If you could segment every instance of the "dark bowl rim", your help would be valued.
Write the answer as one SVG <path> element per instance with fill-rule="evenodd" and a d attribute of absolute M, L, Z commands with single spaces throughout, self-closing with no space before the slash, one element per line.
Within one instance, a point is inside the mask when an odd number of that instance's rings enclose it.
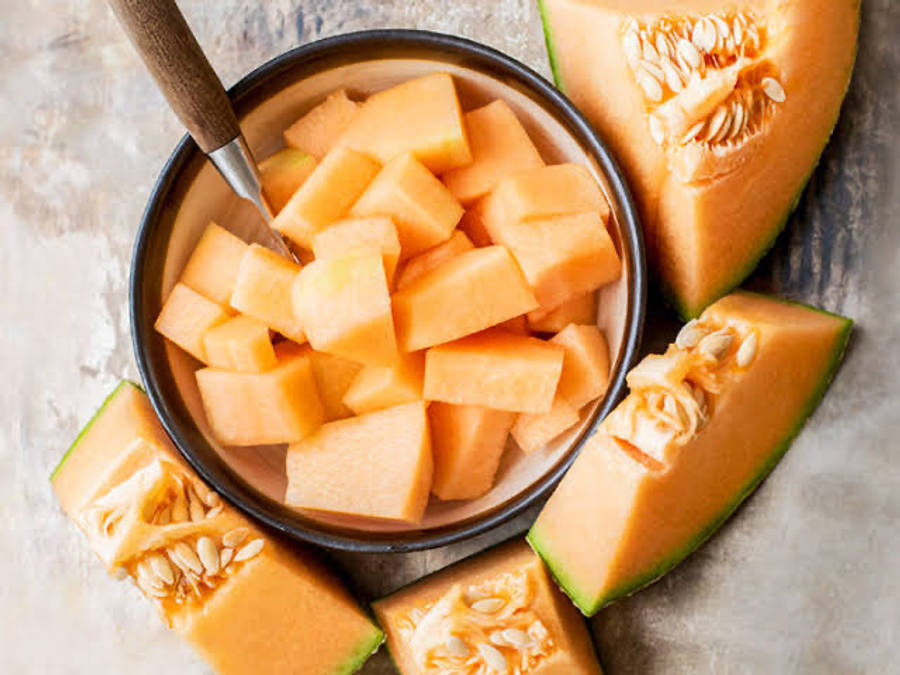
<path fill-rule="evenodd" d="M 416 534 L 413 539 L 408 532 L 380 534 L 373 539 L 342 533 L 321 532 L 281 519 L 252 487 L 245 495 L 221 483 L 192 448 L 176 423 L 148 349 L 148 333 L 153 329 L 143 310 L 143 279 L 151 237 L 179 174 L 200 151 L 189 134 L 182 138 L 161 171 L 150 194 L 135 241 L 130 272 L 129 303 L 132 343 L 138 368 L 156 414 L 180 453 L 198 474 L 245 514 L 295 539 L 327 548 L 360 553 L 406 552 L 440 547 L 482 534 L 514 518 L 548 494 L 575 459 L 586 439 L 622 396 L 626 374 L 636 358 L 642 334 L 646 308 L 647 278 L 644 244 L 637 210 L 620 168 L 600 136 L 564 94 L 534 70 L 495 49 L 465 38 L 431 31 L 404 29 L 377 29 L 347 33 L 304 44 L 279 55 L 251 71 L 227 91 L 236 104 L 273 77 L 304 61 L 336 51 L 389 46 L 419 50 L 437 49 L 438 53 L 474 58 L 490 67 L 491 75 L 502 74 L 529 89 L 559 117 L 600 168 L 617 209 L 623 254 L 629 267 L 625 336 L 621 362 L 608 387 L 607 394 L 592 422 L 575 442 L 573 450 L 554 468 L 513 499 L 479 517 Z"/>

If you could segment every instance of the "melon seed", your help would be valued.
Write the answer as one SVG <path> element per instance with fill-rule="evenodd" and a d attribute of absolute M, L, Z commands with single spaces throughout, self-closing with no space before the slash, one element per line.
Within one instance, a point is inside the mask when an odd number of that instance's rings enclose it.
<path fill-rule="evenodd" d="M 235 551 L 233 548 L 229 548 L 225 547 L 227 548 L 223 548 L 220 554 L 220 570 L 226 568 L 231 561 L 234 556 Z"/>
<path fill-rule="evenodd" d="M 663 145 L 665 138 L 665 132 L 662 123 L 657 116 L 651 114 L 648 118 L 648 124 L 651 136 L 651 137 L 657 145 Z"/>
<path fill-rule="evenodd" d="M 502 653 L 494 647 L 485 643 L 478 644 L 478 649 L 486 665 L 493 670 L 500 671 L 505 671 L 507 667 L 506 659 Z"/>
<path fill-rule="evenodd" d="M 203 519 L 205 515 L 205 510 L 199 497 L 190 485 L 186 489 L 187 498 L 188 502 L 190 519 L 193 522 L 197 522 Z"/>
<path fill-rule="evenodd" d="M 659 81 L 644 68 L 639 68 L 635 74 L 636 81 L 641 88 L 647 99 L 653 102 L 658 102 L 662 100 L 663 96 L 663 91 Z"/>
<path fill-rule="evenodd" d="M 518 649 L 522 649 L 531 645 L 533 640 L 523 631 L 515 628 L 504 629 L 502 633 L 503 638 L 511 645 Z"/>
<path fill-rule="evenodd" d="M 147 562 L 157 578 L 158 578 L 166 585 L 172 585 L 175 580 L 175 576 L 171 566 L 166 558 L 158 553 L 153 553 L 147 557 Z"/>
<path fill-rule="evenodd" d="M 196 574 L 199 575 L 203 573 L 203 566 L 193 549 L 184 542 L 176 542 L 172 550 L 179 562 Z"/>
<path fill-rule="evenodd" d="M 446 643 L 447 652 L 453 657 L 460 658 L 466 658 L 469 654 L 469 649 L 463 640 L 456 636 L 451 634 Z"/>
<path fill-rule="evenodd" d="M 172 506 L 171 519 L 173 523 L 180 523 L 188 520 L 188 510 L 187 505 L 183 499 L 178 496 L 177 495 Z"/>
<path fill-rule="evenodd" d="M 233 548 L 239 546 L 245 540 L 249 533 L 249 529 L 241 527 L 242 528 L 236 528 L 226 533 L 222 538 L 222 543 L 224 546 Z"/>
<path fill-rule="evenodd" d="M 480 613 L 485 613 L 487 614 L 499 611 L 505 604 L 503 600 L 495 597 L 491 597 L 476 601 L 471 606 L 472 609 Z"/>
<path fill-rule="evenodd" d="M 255 557 L 262 549 L 264 544 L 264 540 L 260 538 L 253 540 L 238 550 L 234 557 L 234 562 L 241 562 Z"/>
<path fill-rule="evenodd" d="M 696 319 L 692 319 L 682 327 L 677 336 L 675 342 L 676 346 L 680 349 L 689 349 L 695 347 L 703 337 L 704 337 L 710 332 L 706 329 L 701 327 L 699 323 Z"/>
<path fill-rule="evenodd" d="M 196 546 L 197 553 L 202 564 L 208 575 L 214 575 L 218 573 L 220 565 L 220 561 L 218 549 L 212 539 L 207 536 L 201 536 L 198 540 Z"/>
<path fill-rule="evenodd" d="M 744 339 L 736 354 L 736 363 L 740 368 L 745 368 L 752 363 L 758 350 L 758 345 L 759 341 L 757 333 L 753 332 Z"/>
<path fill-rule="evenodd" d="M 733 336 L 728 330 L 723 328 L 709 335 L 701 340 L 698 349 L 699 353 L 713 358 L 717 360 L 721 359 L 731 346 L 733 341 Z"/>
<path fill-rule="evenodd" d="M 772 77 L 765 77 L 761 83 L 763 91 L 770 100 L 780 103 L 786 101 L 786 95 L 782 86 L 778 80 Z"/>

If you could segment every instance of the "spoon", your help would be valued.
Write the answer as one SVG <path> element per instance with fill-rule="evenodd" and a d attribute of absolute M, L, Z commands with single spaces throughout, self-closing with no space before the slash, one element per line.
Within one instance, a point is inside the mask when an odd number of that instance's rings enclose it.
<path fill-rule="evenodd" d="M 208 157 L 234 192 L 240 197 L 251 202 L 261 214 L 265 226 L 258 229 L 258 240 L 280 253 L 296 260 L 296 256 L 279 233 L 271 228 L 273 214 L 263 191 L 257 165 L 239 126 L 236 116 L 222 84 L 202 50 L 174 0 L 109 0 L 112 9 L 171 107 L 199 147 Z"/>

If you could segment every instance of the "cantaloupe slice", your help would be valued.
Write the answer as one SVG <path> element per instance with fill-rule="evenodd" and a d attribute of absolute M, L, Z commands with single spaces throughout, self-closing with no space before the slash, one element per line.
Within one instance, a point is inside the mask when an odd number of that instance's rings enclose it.
<path fill-rule="evenodd" d="M 275 367 L 277 360 L 267 326 L 259 321 L 248 316 L 243 315 L 232 318 L 207 332 L 203 339 L 209 365 L 215 368 L 240 372 L 259 373 Z"/>
<path fill-rule="evenodd" d="M 297 244 L 309 250 L 312 245 L 312 237 L 326 226 L 342 218 L 379 171 L 380 165 L 369 157 L 345 148 L 336 148 L 327 154 L 300 188 L 272 221 L 272 227 L 284 234 Z"/>
<path fill-rule="evenodd" d="M 298 343 L 306 342 L 306 338 L 302 325 L 294 313 L 290 295 L 293 281 L 301 268 L 292 261 L 258 244 L 252 244 L 246 252 L 241 263 L 230 301 L 231 307 L 262 322 L 270 328 Z"/>
<path fill-rule="evenodd" d="M 259 171 L 263 187 L 270 206 L 275 214 L 280 212 L 294 194 L 310 176 L 317 164 L 316 159 L 309 153 L 291 148 L 287 148 L 277 152 L 259 164 Z"/>
<path fill-rule="evenodd" d="M 484 218 L 485 210 L 489 205 L 486 197 L 478 201 L 467 209 L 457 226 L 457 228 L 466 234 L 476 247 L 481 247 L 490 246 L 493 242 L 484 222 Z"/>
<path fill-rule="evenodd" d="M 323 352 L 318 352 L 311 349 L 306 353 L 310 359 L 316 379 L 319 393 L 324 409 L 326 422 L 353 416 L 354 412 L 343 403 L 343 397 L 351 383 L 363 366 L 359 363 Z"/>
<path fill-rule="evenodd" d="M 114 557 L 101 557 L 113 571 L 134 582 L 155 606 L 165 622 L 192 644 L 218 674 L 258 672 L 260 663 L 273 675 L 296 673 L 298 663 L 311 672 L 353 673 L 380 644 L 384 636 L 333 574 L 308 550 L 282 546 L 210 490 L 183 462 L 158 423 L 146 396 L 132 383 L 122 381 L 78 437 L 51 477 L 53 488 L 67 515 L 86 533 L 90 546 L 100 555 L 118 541 Z M 202 574 L 205 581 L 192 587 L 184 577 L 197 578 Z"/>
<path fill-rule="evenodd" d="M 465 113 L 464 118 L 473 160 L 472 164 L 448 172 L 441 177 L 444 183 L 461 203 L 470 204 L 489 193 L 500 179 L 511 173 L 543 166 L 541 156 L 514 113 L 504 101 L 497 100 L 487 105 Z"/>
<path fill-rule="evenodd" d="M 424 352 L 402 354 L 395 364 L 390 366 L 366 366 L 358 373 L 345 392 L 342 402 L 356 414 L 360 414 L 422 399 L 424 375 Z"/>
<path fill-rule="evenodd" d="M 396 289 L 401 290 L 426 273 L 464 252 L 475 248 L 463 231 L 455 230 L 448 240 L 415 256 L 407 261 L 397 279 Z"/>
<path fill-rule="evenodd" d="M 549 341 L 564 348 L 564 358 L 563 367 L 556 393 L 557 398 L 564 399 L 577 409 L 602 395 L 607 390 L 609 374 L 609 350 L 607 341 L 604 335 L 596 325 L 580 325 L 570 324 Z"/>
<path fill-rule="evenodd" d="M 288 146 L 310 154 L 320 161 L 327 155 L 358 112 L 358 104 L 348 98 L 345 90 L 341 89 L 330 94 L 324 101 L 313 108 L 290 126 L 283 133 L 285 142 Z"/>
<path fill-rule="evenodd" d="M 602 675 L 585 621 L 558 589 L 540 561 L 519 538 L 424 578 L 372 604 L 377 618 L 384 628 L 393 661 L 402 675 L 420 675 L 427 672 L 518 673 L 530 675 Z M 455 666 L 463 662 L 467 670 L 459 672 Z"/>
<path fill-rule="evenodd" d="M 597 312 L 597 299 L 595 293 L 589 292 L 572 298 L 553 309 L 539 309 L 528 313 L 527 320 L 529 328 L 535 332 L 550 333 L 557 333 L 570 324 L 589 325 L 595 324 Z"/>
<path fill-rule="evenodd" d="M 196 377 L 207 420 L 215 437 L 223 444 L 235 446 L 266 445 L 299 441 L 317 429 L 324 422 L 324 412 L 309 358 L 302 347 L 283 342 L 278 348 L 278 365 L 265 373 L 238 373 L 212 368 L 197 370 Z"/>
<path fill-rule="evenodd" d="M 432 457 L 425 403 L 420 401 L 400 405 L 323 425 L 317 432 L 303 441 L 289 447 L 286 462 L 288 485 L 285 500 L 291 506 L 335 513 L 416 523 L 421 520 L 427 502 L 432 476 Z"/>
<path fill-rule="evenodd" d="M 515 413 L 476 406 L 455 405 L 433 401 L 428 408 L 434 461 L 433 493 L 442 500 L 472 499 L 484 495 L 493 487 L 495 477 L 510 429 L 516 417 Z"/>
<path fill-rule="evenodd" d="M 394 295 L 392 302 L 398 342 L 402 351 L 414 351 L 453 340 L 490 327 L 534 309 L 537 303 L 520 270 L 506 248 L 499 245 L 465 252 L 425 274 Z"/>
<path fill-rule="evenodd" d="M 307 265 L 295 279 L 292 290 L 293 307 L 305 330 L 311 346 L 315 349 L 369 365 L 391 365 L 398 359 L 398 353 L 391 311 L 391 303 L 381 253 L 373 251 L 343 257 L 317 260 Z"/>
<path fill-rule="evenodd" d="M 228 305 L 241 261 L 248 245 L 240 239 L 212 221 L 206 228 L 181 274 L 179 281 L 209 299 L 223 305 Z"/>
<path fill-rule="evenodd" d="M 399 156 L 387 163 L 352 207 L 349 214 L 354 217 L 391 216 L 396 226 L 401 246 L 401 257 L 406 259 L 448 239 L 463 214 L 462 207 L 442 183 L 419 161 L 411 154 Z"/>
<path fill-rule="evenodd" d="M 579 410 L 566 399 L 558 397 L 554 401 L 552 407 L 548 412 L 537 414 L 522 414 L 517 417 L 511 429 L 511 433 L 516 442 L 523 452 L 530 453 L 544 446 L 552 440 L 576 424 L 580 420 Z"/>
<path fill-rule="evenodd" d="M 649 356 L 627 375 L 631 393 L 602 423 L 550 499 L 528 536 L 580 610 L 588 614 L 662 576 L 707 538 L 723 522 L 777 462 L 819 400 L 839 363 L 852 325 L 848 319 L 777 299 L 741 292 L 727 296 L 709 307 L 698 321 L 686 326 L 664 356 Z"/>
<path fill-rule="evenodd" d="M 360 108 L 359 112 L 337 143 L 369 155 L 385 163 L 403 154 L 412 153 L 432 172 L 438 174 L 470 163 L 472 159 L 453 79 L 448 73 L 434 73 L 401 84 L 370 96 Z"/>
<path fill-rule="evenodd" d="M 533 413 L 549 412 L 562 370 L 564 352 L 562 347 L 533 338 L 495 330 L 488 331 L 429 349 L 426 355 L 424 395 L 427 400 L 466 405 L 478 405 L 500 410 Z"/>
<path fill-rule="evenodd" d="M 381 253 L 388 285 L 392 285 L 401 250 L 397 229 L 390 217 L 373 217 L 341 220 L 327 227 L 312 238 L 312 247 L 315 257 L 321 259 L 342 257 L 358 252 L 373 249 Z"/>
<path fill-rule="evenodd" d="M 225 308 L 201 295 L 182 283 L 178 283 L 172 289 L 154 325 L 158 332 L 200 361 L 209 363 L 203 338 L 208 331 L 226 322 L 231 317 Z"/>

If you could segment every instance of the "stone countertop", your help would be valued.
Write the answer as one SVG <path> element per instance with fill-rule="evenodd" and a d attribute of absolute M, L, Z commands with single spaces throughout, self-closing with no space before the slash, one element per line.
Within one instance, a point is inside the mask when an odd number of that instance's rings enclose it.
<path fill-rule="evenodd" d="M 119 377 L 136 377 L 128 330 L 126 288 L 132 239 L 152 183 L 182 132 L 101 0 L 0 0 L 0 95 L 7 109 L 0 119 L 0 349 L 4 382 L 0 400 L 0 673 L 203 673 L 208 669 L 175 635 L 165 630 L 135 588 L 110 580 L 53 500 L 47 476 L 75 434 Z M 595 616 L 592 627 L 609 673 L 896 673 L 900 659 L 900 539 L 900 470 L 893 459 L 900 437 L 900 348 L 900 183 L 896 167 L 900 151 L 900 48 L 895 38 L 900 4 L 886 0 L 866 1 L 857 70 L 838 128 L 788 229 L 748 283 L 851 316 L 859 323 L 845 364 L 823 403 L 772 476 L 709 543 L 659 583 Z M 474 4 L 438 0 L 275 0 L 260 2 L 182 0 L 181 6 L 226 83 L 298 43 L 347 31 L 377 27 L 415 27 L 459 34 L 493 45 L 545 73 L 549 73 L 534 0 L 492 0 Z M 362 588 L 374 597 L 525 528 L 533 512 L 497 531 L 445 549 L 406 555 L 337 555 Z M 651 303 L 650 347 L 672 337 L 676 324 Z M 365 674 L 394 672 L 383 651 L 366 665 Z"/>

